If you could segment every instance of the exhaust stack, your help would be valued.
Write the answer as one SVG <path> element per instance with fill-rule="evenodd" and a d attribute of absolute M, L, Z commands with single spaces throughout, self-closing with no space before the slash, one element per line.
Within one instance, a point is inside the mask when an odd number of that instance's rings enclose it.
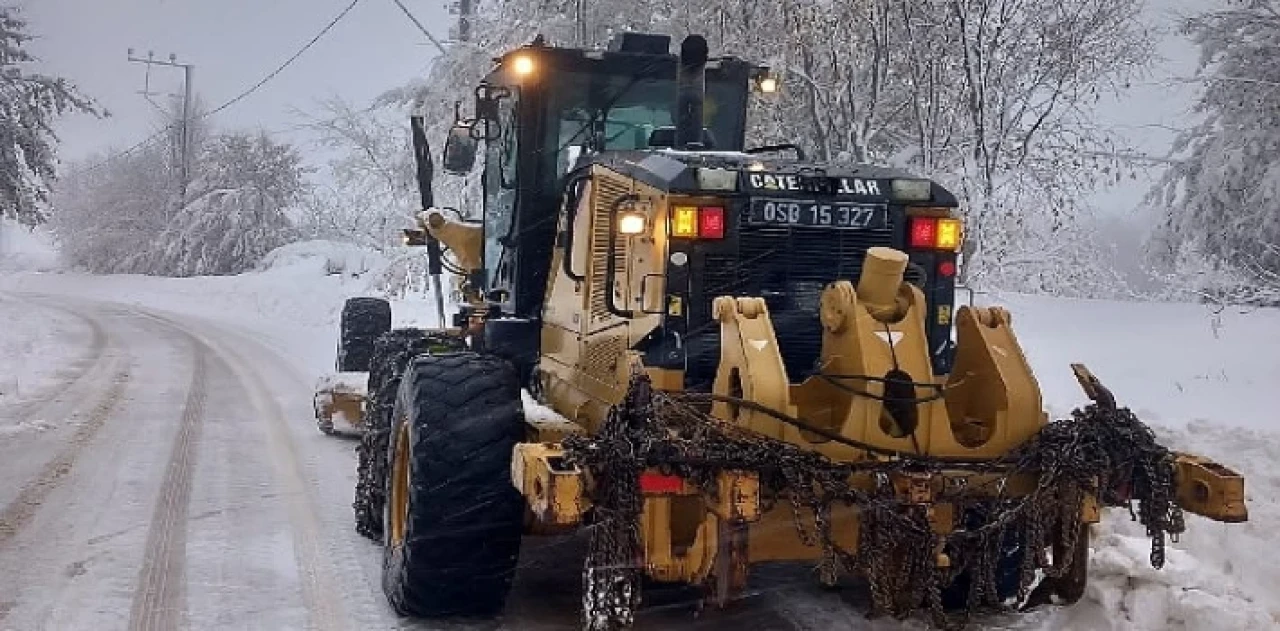
<path fill-rule="evenodd" d="M 709 49 L 706 39 L 700 35 L 690 35 L 682 41 L 677 76 L 677 99 L 675 145 L 676 149 L 694 149 L 703 147 L 703 118 L 705 95 L 705 72 Z"/>

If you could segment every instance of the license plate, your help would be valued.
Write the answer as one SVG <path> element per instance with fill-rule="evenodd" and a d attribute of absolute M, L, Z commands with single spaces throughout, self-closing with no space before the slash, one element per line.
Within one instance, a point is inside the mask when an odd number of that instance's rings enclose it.
<path fill-rule="evenodd" d="M 749 223 L 755 225 L 793 226 L 823 228 L 850 229 L 883 229 L 888 227 L 888 212 L 886 207 L 880 206 L 821 202 L 798 200 L 778 200 L 758 199 L 752 201 L 748 218 Z"/>

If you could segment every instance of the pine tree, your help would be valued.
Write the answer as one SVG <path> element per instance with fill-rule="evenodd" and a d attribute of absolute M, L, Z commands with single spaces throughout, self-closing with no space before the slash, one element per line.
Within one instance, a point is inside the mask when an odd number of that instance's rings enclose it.
<path fill-rule="evenodd" d="M 26 22 L 20 17 L 16 8 L 0 6 L 0 216 L 16 220 L 31 227 L 47 220 L 46 206 L 49 200 L 49 188 L 56 175 L 56 137 L 52 126 L 56 117 L 75 112 L 100 114 L 95 104 L 66 79 L 28 72 L 27 66 L 37 60 L 23 47 L 33 38 L 26 31 Z"/>
<path fill-rule="evenodd" d="M 1201 75 L 1205 82 L 1195 109 L 1204 116 L 1198 124 L 1181 135 L 1174 146 L 1180 161 L 1168 171 L 1150 198 L 1165 212 L 1165 222 L 1155 241 L 1159 249 L 1154 253 L 1166 264 L 1176 263 L 1190 252 L 1249 276 L 1275 278 L 1280 272 L 1280 0 L 1237 0 L 1228 8 L 1211 12 L 1188 20 L 1184 29 L 1201 48 Z"/>

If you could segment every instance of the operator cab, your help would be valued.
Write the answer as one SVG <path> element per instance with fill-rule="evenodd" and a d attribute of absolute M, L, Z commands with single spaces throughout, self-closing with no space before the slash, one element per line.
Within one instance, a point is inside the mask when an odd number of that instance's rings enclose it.
<path fill-rule="evenodd" d="M 865 249 L 882 244 L 909 252 L 913 262 L 909 278 L 922 288 L 930 305 L 928 333 L 938 374 L 947 372 L 952 351 L 950 320 L 959 222 L 949 217 L 956 198 L 933 182 L 867 165 L 839 166 L 813 163 L 794 145 L 749 149 L 745 145 L 748 102 L 753 93 L 774 93 L 779 82 L 767 69 L 730 56 L 708 60 L 701 37 L 702 55 L 694 72 L 683 55 L 672 54 L 670 37 L 626 33 L 605 50 L 558 48 L 536 42 L 502 55 L 476 92 L 476 119 L 455 126 L 445 153 L 446 171 L 469 173 L 476 140 L 483 140 L 484 239 L 482 268 L 472 280 L 490 305 L 484 343 L 525 367 L 539 361 L 542 326 L 559 326 L 547 312 L 550 280 L 585 284 L 591 306 L 604 312 L 584 314 L 590 322 L 627 321 L 630 329 L 654 327 L 629 343 L 650 365 L 686 371 L 688 388 L 708 386 L 718 358 L 718 330 L 709 308 L 718 295 L 764 296 L 776 323 L 790 376 L 798 380 L 809 374 L 822 346 L 816 298 L 827 283 L 857 278 Z M 616 222 L 620 207 L 599 208 L 605 187 L 612 186 L 608 204 L 639 184 L 660 192 L 668 226 L 653 255 L 689 263 L 639 273 L 624 238 L 602 241 L 598 226 Z M 574 247 L 592 251 L 590 270 L 552 269 L 553 253 L 572 260 Z M 638 296 L 658 286 L 658 276 L 669 295 L 657 313 L 638 306 Z M 564 332 L 589 344 L 599 331 L 572 318 Z M 574 213 L 590 205 L 592 235 L 573 235 Z M 942 220 L 956 241 L 936 242 Z M 633 288 L 615 296 L 613 289 L 624 275 Z M 586 202 L 582 183 L 594 180 L 597 190 Z M 703 235 L 697 231 L 715 225 L 719 234 Z M 679 222 L 696 232 L 679 234 Z"/>
<path fill-rule="evenodd" d="M 546 279 L 545 261 L 554 238 L 565 176 L 588 156 L 608 151 L 646 150 L 674 145 L 677 57 L 668 51 L 671 41 L 667 36 L 626 33 L 616 37 L 608 50 L 587 50 L 544 46 L 538 41 L 502 55 L 477 91 L 476 126 L 456 128 L 451 141 L 466 135 L 485 142 L 483 175 L 485 242 L 484 247 L 485 277 L 480 284 L 489 289 L 504 311 L 522 317 L 536 317 L 541 307 Z M 721 150 L 742 150 L 745 135 L 747 100 L 752 80 L 765 74 L 765 70 L 733 57 L 709 61 L 706 73 L 704 146 Z"/>

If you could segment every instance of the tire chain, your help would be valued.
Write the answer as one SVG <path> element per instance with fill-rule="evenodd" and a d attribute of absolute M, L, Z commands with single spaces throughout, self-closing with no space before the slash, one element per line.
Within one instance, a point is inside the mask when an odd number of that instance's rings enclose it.
<path fill-rule="evenodd" d="M 873 614 L 905 619 L 920 609 L 929 611 L 934 626 L 946 629 L 966 628 L 973 613 L 983 610 L 1006 611 L 998 596 L 996 576 L 1004 541 L 1012 534 L 1026 552 L 1019 568 L 1018 601 L 1025 599 L 1039 569 L 1052 578 L 1068 573 L 1083 524 L 1080 508 L 1086 493 L 1094 493 L 1106 505 L 1127 506 L 1152 539 L 1151 564 L 1162 568 L 1165 535 L 1184 531 L 1183 511 L 1174 503 L 1173 454 L 1157 443 L 1153 432 L 1127 409 L 1090 405 L 1066 420 L 1049 423 L 1021 447 L 992 462 L 955 463 L 928 458 L 835 462 L 812 450 L 751 432 L 707 414 L 708 394 L 656 392 L 645 374 L 636 374 L 623 401 L 612 408 L 598 434 L 565 438 L 566 459 L 587 471 L 593 490 L 589 546 L 584 568 L 583 625 L 589 631 L 607 631 L 631 627 L 639 604 L 643 565 L 639 519 L 643 505 L 638 478 L 649 467 L 687 479 L 714 498 L 717 476 L 723 472 L 752 472 L 758 475 L 765 511 L 776 501 L 788 501 L 802 542 L 822 547 L 822 570 L 864 573 L 870 585 Z M 940 473 L 946 469 L 997 474 L 998 499 L 965 486 L 944 491 L 937 499 L 955 504 L 958 516 L 973 512 L 982 521 L 941 536 L 932 531 L 925 506 L 901 500 L 892 489 L 891 473 Z M 830 517 L 832 506 L 856 506 L 862 515 L 857 550 L 846 550 L 834 541 Z M 942 590 L 966 570 L 972 577 L 965 607 L 957 613 L 943 610 Z M 1018 473 L 1037 473 L 1038 484 L 1026 497 L 1004 497 L 1003 488 Z M 877 482 L 869 492 L 851 486 L 850 476 L 867 472 Z M 1063 553 L 1052 565 L 1044 551 L 1060 534 Z M 939 569 L 935 552 L 940 543 L 953 561 L 948 569 Z M 1114 490 L 1128 483 L 1131 496 L 1119 497 Z"/>
<path fill-rule="evenodd" d="M 389 439 L 392 417 L 402 375 L 413 358 L 432 351 L 451 350 L 462 350 L 466 347 L 462 340 L 441 333 L 409 328 L 391 330 L 375 340 L 371 358 L 363 433 L 356 447 L 358 459 L 358 474 L 353 505 L 357 533 L 380 543 L 383 537 L 383 511 L 386 499 L 386 483 L 389 467 Z"/>

